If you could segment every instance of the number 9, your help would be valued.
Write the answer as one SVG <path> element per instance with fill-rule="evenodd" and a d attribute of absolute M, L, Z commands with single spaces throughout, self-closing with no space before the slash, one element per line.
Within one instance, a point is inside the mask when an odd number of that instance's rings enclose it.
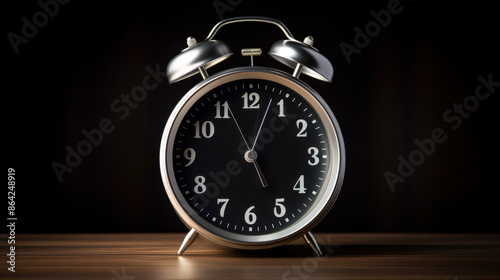
<path fill-rule="evenodd" d="M 196 153 L 194 149 L 192 148 L 187 148 L 184 152 L 184 158 L 188 160 L 189 162 L 184 166 L 186 167 L 190 166 L 194 161 L 196 157 Z"/>

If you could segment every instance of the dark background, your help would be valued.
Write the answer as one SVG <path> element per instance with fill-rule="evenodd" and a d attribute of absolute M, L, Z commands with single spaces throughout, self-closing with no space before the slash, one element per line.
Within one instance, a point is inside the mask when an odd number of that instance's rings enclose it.
<path fill-rule="evenodd" d="M 455 2 L 448 4 L 420 1 L 401 1 L 402 12 L 393 15 L 389 24 L 381 29 L 360 52 L 352 55 L 349 64 L 339 45 L 343 42 L 354 46 L 355 26 L 363 29 L 373 18 L 369 11 L 385 9 L 390 1 L 218 1 L 169 1 L 105 4 L 101 2 L 75 1 L 59 5 L 59 9 L 16 54 L 7 36 L 11 32 L 21 35 L 24 16 L 32 22 L 33 15 L 41 9 L 37 1 L 10 1 L 3 4 L 4 85 L 2 99 L 6 122 L 3 129 L 4 168 L 13 167 L 16 171 L 16 200 L 17 232 L 161 232 L 187 231 L 170 204 L 161 181 L 158 164 L 160 138 L 170 112 L 186 91 L 200 81 L 199 75 L 170 86 L 166 79 L 159 85 L 122 120 L 110 109 L 113 102 L 143 82 L 147 66 L 164 70 L 169 60 L 186 47 L 185 39 L 191 35 L 202 41 L 220 18 L 213 3 L 234 4 L 221 15 L 225 18 L 246 15 L 268 16 L 281 20 L 299 41 L 311 34 L 315 39 L 315 47 L 331 61 L 335 69 L 333 84 L 324 83 L 305 76 L 300 77 L 320 93 L 335 113 L 343 131 L 347 155 L 347 167 L 343 189 L 331 212 L 317 227 L 315 231 L 354 232 L 498 232 L 497 153 L 495 133 L 498 128 L 498 88 L 454 130 L 443 118 L 444 113 L 474 94 L 480 76 L 500 82 L 499 61 L 498 10 L 486 1 Z M 241 47 L 261 47 L 264 53 L 254 63 L 291 71 L 265 55 L 272 43 L 285 38 L 280 30 L 270 25 L 242 23 L 226 26 L 215 36 L 230 45 L 235 56 L 211 69 L 208 74 L 229 68 L 249 64 L 249 59 L 239 56 Z M 397 183 L 392 191 L 383 175 L 387 171 L 397 174 L 399 155 L 406 159 L 417 147 L 414 141 L 429 138 L 436 127 L 442 129 L 447 137 L 404 182 Z M 67 146 L 74 148 L 85 138 L 81 130 L 98 129 L 100 120 L 110 119 L 115 128 L 69 173 L 65 173 L 60 183 L 52 167 L 53 162 L 66 163 Z M 7 213 L 5 188 L 2 213 Z"/>

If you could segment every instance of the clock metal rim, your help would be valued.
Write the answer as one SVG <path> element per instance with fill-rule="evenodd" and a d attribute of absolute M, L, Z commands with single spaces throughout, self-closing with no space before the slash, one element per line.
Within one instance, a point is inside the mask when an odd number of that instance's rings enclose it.
<path fill-rule="evenodd" d="M 171 113 L 164 130 L 160 148 L 160 170 L 164 186 L 168 196 L 177 214 L 186 226 L 193 229 L 214 242 L 230 247 L 244 249 L 261 249 L 275 247 L 292 241 L 305 234 L 321 221 L 331 208 L 339 194 L 343 181 L 345 169 L 345 151 L 343 137 L 338 123 L 331 109 L 316 91 L 303 82 L 282 71 L 267 67 L 246 66 L 229 69 L 209 77 L 196 85 L 184 96 Z M 177 197 L 174 188 L 179 189 L 176 182 L 172 164 L 173 152 L 173 141 L 182 118 L 192 105 L 204 94 L 222 84 L 232 81 L 254 78 L 274 81 L 292 89 L 309 102 L 325 124 L 325 128 L 329 141 L 329 147 L 331 151 L 329 154 L 331 165 L 325 178 L 325 184 L 321 191 L 321 195 L 311 207 L 312 209 L 292 225 L 282 230 L 268 234 L 258 235 L 249 235 L 227 232 L 203 220 L 197 221 L 190 216 L 198 214 L 188 204 L 185 209 L 179 200 L 183 200 L 182 196 Z"/>

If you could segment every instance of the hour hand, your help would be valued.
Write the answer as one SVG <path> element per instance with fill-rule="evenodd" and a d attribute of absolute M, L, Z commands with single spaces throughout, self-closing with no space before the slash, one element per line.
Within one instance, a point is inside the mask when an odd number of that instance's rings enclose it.
<path fill-rule="evenodd" d="M 263 174 L 263 173 L 260 168 L 257 162 L 255 161 L 254 160 L 254 165 L 256 169 L 260 180 L 263 186 L 263 187 L 267 187 L 268 185 L 268 183 Z"/>
<path fill-rule="evenodd" d="M 263 186 L 263 187 L 267 187 L 269 185 L 264 177 L 263 173 L 256 161 L 257 157 L 257 154 L 254 148 L 261 131 L 262 127 L 264 123 L 271 104 L 272 103 L 272 99 L 270 99 L 263 117 L 258 131 L 251 149 L 245 153 L 245 160 L 253 162 L 256 169 L 259 177 Z"/>
<path fill-rule="evenodd" d="M 257 158 L 257 152 L 253 150 L 252 150 L 245 152 L 245 160 L 250 163 L 253 163 L 255 167 L 260 180 L 264 188 L 268 186 L 268 183 L 264 176 L 262 171 L 259 166 L 256 160 Z"/>
<path fill-rule="evenodd" d="M 245 138 L 244 134 L 242 132 L 240 127 L 229 106 L 228 105 L 228 110 L 234 122 L 237 127 L 240 134 L 248 150 L 245 154 L 245 160 L 250 163 L 253 163 L 255 167 L 260 180 L 263 186 L 263 187 L 267 187 L 268 185 L 267 181 L 264 176 L 262 171 L 259 166 L 256 160 L 257 158 L 257 153 L 255 150 L 251 149 L 248 143 Z M 267 115 L 267 111 L 266 109 L 266 113 Z M 254 145 L 255 147 L 255 142 Z"/>

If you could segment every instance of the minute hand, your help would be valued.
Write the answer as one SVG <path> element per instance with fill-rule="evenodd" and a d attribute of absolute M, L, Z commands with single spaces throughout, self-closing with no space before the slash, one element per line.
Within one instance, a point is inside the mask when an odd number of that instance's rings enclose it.
<path fill-rule="evenodd" d="M 262 120 L 258 131 L 253 144 L 251 150 L 254 150 L 255 146 L 261 131 L 263 125 L 265 120 L 271 104 L 272 103 L 272 99 L 270 99 L 270 100 L 267 107 L 264 115 Z"/>

